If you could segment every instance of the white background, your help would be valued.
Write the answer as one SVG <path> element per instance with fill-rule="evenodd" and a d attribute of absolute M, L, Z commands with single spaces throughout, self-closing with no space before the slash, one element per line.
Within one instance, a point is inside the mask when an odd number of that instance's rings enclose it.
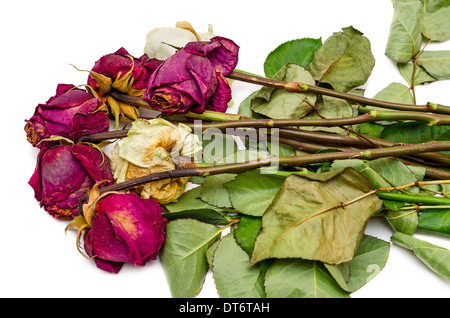
<path fill-rule="evenodd" d="M 74 64 L 80 69 L 90 69 L 99 57 L 125 47 L 134 57 L 143 54 L 146 35 L 153 27 L 174 26 L 177 21 L 189 20 L 198 32 L 206 32 L 209 23 L 213 25 L 214 33 L 234 40 L 240 47 L 239 69 L 263 75 L 263 63 L 268 53 L 283 42 L 297 38 L 309 37 L 326 39 L 334 32 L 351 25 L 363 32 L 371 42 L 376 64 L 371 77 L 365 86 L 367 97 L 372 97 L 391 82 L 405 83 L 394 65 L 384 54 L 393 9 L 390 0 L 362 0 L 268 1 L 264 0 L 192 1 L 169 0 L 165 1 L 22 1 L 3 2 L 0 12 L 1 47 L 0 56 L 0 75 L 2 127 L 1 181 L 0 274 L 0 297 L 171 297 L 159 260 L 149 263 L 144 267 L 125 265 L 119 274 L 111 274 L 96 268 L 95 264 L 78 253 L 75 242 L 76 231 L 64 232 L 66 223 L 52 218 L 40 207 L 28 182 L 34 170 L 37 152 L 26 140 L 24 121 L 32 116 L 35 106 L 53 96 L 58 83 L 85 84 L 86 73 L 76 71 L 70 64 Z M 380 274 L 352 296 L 357 297 L 450 297 L 449 281 L 441 279 L 426 267 L 408 250 L 392 245 L 387 265 Z M 432 102 L 450 105 L 449 80 L 417 88 L 418 103 Z M 371 220 L 366 233 L 388 241 L 393 230 L 382 220 Z M 259 87 L 250 84 L 234 83 L 233 98 L 237 103 Z M 416 236 L 450 249 L 448 238 L 418 232 Z M 217 297 L 210 273 L 199 297 Z M 450 49 L 450 42 L 429 48 Z"/>

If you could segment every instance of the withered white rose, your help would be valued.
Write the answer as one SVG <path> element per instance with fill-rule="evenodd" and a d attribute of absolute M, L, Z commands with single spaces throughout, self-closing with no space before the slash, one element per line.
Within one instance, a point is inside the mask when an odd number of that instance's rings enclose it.
<path fill-rule="evenodd" d="M 116 182 L 121 182 L 154 173 L 162 172 L 176 169 L 176 161 L 179 156 L 190 158 L 194 161 L 201 155 L 202 147 L 197 135 L 191 134 L 191 129 L 187 126 L 183 124 L 175 125 L 163 119 L 158 119 L 149 120 L 149 121 L 141 119 L 134 121 L 127 135 L 127 137 L 117 142 L 111 154 L 111 164 Z M 143 198 L 155 198 L 160 204 L 165 204 L 176 201 L 184 192 L 188 183 L 189 177 L 169 179 L 152 182 L 136 187 L 135 191 Z"/>
<path fill-rule="evenodd" d="M 208 26 L 208 31 L 204 33 L 197 33 L 189 22 L 184 21 L 176 23 L 176 27 L 165 27 L 155 28 L 147 34 L 144 52 L 146 54 L 151 58 L 155 58 L 163 61 L 176 52 L 176 48 L 183 47 L 186 43 L 194 41 L 205 41 L 209 40 L 214 36 L 211 25 Z"/>

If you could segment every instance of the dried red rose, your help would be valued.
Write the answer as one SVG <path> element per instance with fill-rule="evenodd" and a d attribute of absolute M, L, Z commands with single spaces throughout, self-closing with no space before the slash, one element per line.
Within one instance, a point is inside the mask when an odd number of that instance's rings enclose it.
<path fill-rule="evenodd" d="M 148 87 L 144 97 L 153 109 L 169 114 L 177 114 L 190 112 L 202 113 L 206 110 L 211 110 L 219 112 L 226 112 L 231 96 L 231 90 L 225 76 L 232 72 L 237 65 L 239 47 L 231 40 L 221 37 L 214 37 L 209 41 L 190 42 L 182 49 L 168 58 L 150 77 Z"/>
<path fill-rule="evenodd" d="M 34 189 L 36 198 L 48 213 L 56 218 L 64 220 L 69 220 L 78 215 L 78 201 L 95 183 L 105 181 L 103 185 L 112 184 L 114 181 L 110 166 L 109 160 L 106 155 L 96 148 L 83 144 L 76 144 L 72 145 L 64 145 L 47 148 L 42 148 L 39 153 L 35 171 L 29 181 L 30 186 Z"/>
<path fill-rule="evenodd" d="M 113 273 L 118 273 L 125 262 L 140 266 L 144 266 L 148 261 L 156 259 L 164 240 L 164 232 L 167 221 L 162 215 L 162 209 L 155 199 L 141 199 L 136 193 L 108 193 L 91 195 L 97 190 L 93 187 L 88 204 L 83 207 L 84 217 L 79 217 L 68 225 L 69 229 L 78 228 L 79 233 L 85 231 L 84 238 L 84 248 L 88 256 L 93 258 L 98 268 Z"/>
<path fill-rule="evenodd" d="M 138 58 L 133 57 L 123 47 L 116 51 L 116 52 L 102 56 L 95 64 L 91 70 L 87 82 L 88 85 L 93 88 L 100 97 L 108 104 L 117 124 L 119 119 L 128 119 L 135 120 L 139 117 L 139 113 L 136 107 L 117 101 L 107 94 L 113 89 L 134 96 L 142 97 L 147 87 L 148 81 L 150 76 L 153 72 L 163 61 L 155 59 L 151 59 L 145 54 Z"/>
<path fill-rule="evenodd" d="M 26 120 L 25 130 L 27 133 L 27 140 L 35 147 L 42 148 L 50 143 L 42 140 L 56 135 L 68 138 L 74 141 L 84 135 L 109 130 L 109 121 L 107 109 L 103 102 L 98 98 L 96 98 L 84 90 L 69 84 L 58 84 L 55 96 L 51 97 L 45 104 L 39 104 L 35 109 L 34 115 L 28 120 Z"/>

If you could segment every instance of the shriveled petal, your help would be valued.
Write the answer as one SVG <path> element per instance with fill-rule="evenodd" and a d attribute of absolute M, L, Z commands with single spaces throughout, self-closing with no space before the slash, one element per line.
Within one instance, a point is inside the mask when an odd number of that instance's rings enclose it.
<path fill-rule="evenodd" d="M 215 36 L 210 41 L 196 42 L 191 42 L 186 45 L 185 50 L 191 54 L 195 54 L 207 56 L 211 62 L 216 72 L 222 73 L 225 77 L 233 71 L 237 65 L 238 61 L 238 57 L 239 47 L 231 40 L 223 37 Z"/>
<path fill-rule="evenodd" d="M 72 147 L 67 145 L 49 149 L 43 154 L 40 168 L 41 174 L 42 196 L 43 203 L 46 205 L 50 205 L 57 201 L 63 200 L 68 197 L 68 195 L 78 189 L 85 180 L 86 174 L 82 166 L 72 153 Z"/>
<path fill-rule="evenodd" d="M 106 107 L 99 99 L 91 99 L 82 105 L 77 113 L 76 112 L 72 119 L 72 124 L 68 135 L 72 140 L 76 140 L 84 135 L 108 131 L 109 129 L 109 119 Z M 103 105 L 105 107 L 101 109 Z"/>
<path fill-rule="evenodd" d="M 27 137 L 27 141 L 34 146 L 37 147 L 41 148 L 39 144 L 43 139 L 48 138 L 51 136 L 48 132 L 45 126 L 40 120 L 38 116 L 33 116 L 30 120 L 26 120 L 26 123 L 24 129 L 26 131 Z"/>
<path fill-rule="evenodd" d="M 183 92 L 177 89 L 176 87 L 167 86 L 165 87 L 158 88 L 153 91 L 148 93 L 146 98 L 153 109 L 164 112 L 168 115 L 176 114 L 180 114 L 184 113 L 188 111 L 190 106 L 196 103 L 194 99 L 190 95 Z"/>
<path fill-rule="evenodd" d="M 111 170 L 109 159 L 102 151 L 96 148 L 87 145 L 81 144 L 74 144 L 72 151 L 73 155 L 78 161 L 82 166 L 86 172 L 93 181 L 92 183 L 103 182 L 101 186 L 107 185 L 113 183 L 113 176 Z"/>
<path fill-rule="evenodd" d="M 215 37 L 211 39 L 211 43 L 218 42 L 222 45 L 208 53 L 208 57 L 213 65 L 216 71 L 223 74 L 225 76 L 229 75 L 236 67 L 238 62 L 238 57 L 239 47 L 232 40 L 222 37 Z"/>
<path fill-rule="evenodd" d="M 121 48 L 115 52 L 103 56 L 96 62 L 91 70 L 91 74 L 93 72 L 111 80 L 111 85 L 121 91 L 127 93 L 131 90 L 134 96 L 137 91 L 146 89 L 150 74 L 163 62 L 156 59 L 151 59 L 145 54 L 138 58 L 134 57 L 124 48 Z M 87 84 L 97 90 L 100 90 L 101 86 L 99 79 L 94 77 L 90 74 L 87 81 Z M 102 83 L 105 79 L 101 79 Z M 103 91 L 105 93 L 109 90 Z"/>
<path fill-rule="evenodd" d="M 169 148 L 177 142 L 179 135 L 172 133 L 176 131 L 176 126 L 163 119 L 155 119 L 148 121 L 140 119 L 133 122 L 131 127 L 128 132 L 127 136 L 120 144 L 119 156 L 124 159 L 138 166 L 146 168 L 154 164 L 152 155 L 154 150 L 155 149 L 162 146 Z"/>
<path fill-rule="evenodd" d="M 146 200 L 140 199 L 136 194 L 114 194 L 104 197 L 97 205 L 97 211 L 103 211 L 107 216 L 114 231 L 114 237 L 121 242 L 126 243 L 127 255 L 132 258 L 124 261 L 143 266 L 148 259 L 154 259 L 158 253 L 161 246 L 164 240 L 163 232 L 167 221 L 162 216 L 162 210 L 155 200 Z M 114 258 L 110 255 L 107 259 L 116 261 L 121 258 L 124 259 L 122 254 L 118 254 Z"/>
<path fill-rule="evenodd" d="M 205 107 L 208 100 L 213 95 L 218 84 L 215 71 L 212 67 L 211 63 L 208 59 L 201 56 L 191 55 L 186 61 L 186 66 L 192 75 L 196 82 L 198 88 L 201 93 L 201 99 L 196 99 L 197 103 L 202 107 Z"/>
<path fill-rule="evenodd" d="M 87 254 L 90 256 L 94 256 L 95 258 L 110 262 L 128 262 L 133 263 L 134 261 L 131 255 L 129 255 L 129 251 L 128 244 L 117 237 L 113 226 L 110 219 L 104 210 L 100 209 L 93 219 L 91 228 L 87 234 L 87 245 L 89 246 L 90 253 Z"/>
<path fill-rule="evenodd" d="M 51 97 L 46 104 L 40 104 L 36 107 L 34 115 L 26 122 L 27 140 L 35 146 L 40 148 L 50 143 L 41 141 L 54 135 L 74 139 L 89 133 L 94 133 L 109 130 L 109 121 L 106 107 L 102 107 L 102 103 L 99 99 L 94 97 L 86 91 L 67 84 L 59 84 L 55 96 Z"/>
<path fill-rule="evenodd" d="M 191 79 L 191 74 L 186 67 L 186 60 L 191 55 L 183 50 L 171 56 L 151 75 L 149 81 L 148 85 L 149 89 L 156 88 L 166 84 L 177 83 L 187 80 Z"/>
<path fill-rule="evenodd" d="M 72 107 L 78 105 L 93 97 L 85 91 L 81 89 L 77 88 L 71 84 L 58 84 L 55 95 L 53 97 L 49 98 L 46 104 L 51 106 L 66 107 Z"/>
<path fill-rule="evenodd" d="M 209 110 L 219 112 L 226 112 L 228 108 L 228 104 L 232 97 L 232 92 L 227 79 L 221 74 L 217 72 L 218 85 L 214 94 L 209 100 L 206 109 Z"/>
<path fill-rule="evenodd" d="M 94 148 L 86 145 L 78 144 L 80 145 L 66 145 L 42 149 L 38 156 L 38 161 L 34 173 L 29 182 L 35 192 L 35 197 L 49 214 L 62 219 L 68 219 L 72 218 L 78 214 L 78 200 L 98 181 L 108 180 L 111 184 L 114 179 L 109 165 L 109 161 L 104 158 L 100 150 Z"/>

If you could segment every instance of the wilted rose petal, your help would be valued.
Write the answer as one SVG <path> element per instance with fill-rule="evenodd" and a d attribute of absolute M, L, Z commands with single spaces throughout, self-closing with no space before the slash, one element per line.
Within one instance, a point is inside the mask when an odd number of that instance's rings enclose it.
<path fill-rule="evenodd" d="M 225 76 L 229 75 L 235 68 L 237 64 L 238 60 L 238 54 L 239 48 L 232 40 L 222 37 L 216 36 L 211 39 L 210 42 L 193 42 L 189 43 L 185 46 L 185 50 L 191 54 L 200 54 L 208 57 L 217 73 L 221 73 Z"/>
<path fill-rule="evenodd" d="M 34 173 L 30 179 L 29 183 L 35 192 L 35 197 L 49 214 L 59 219 L 71 219 L 78 215 L 78 200 L 97 182 L 106 181 L 104 185 L 110 184 L 114 182 L 108 158 L 97 149 L 87 145 L 81 144 L 73 144 L 41 149 Z"/>
<path fill-rule="evenodd" d="M 201 153 L 202 148 L 199 140 L 197 136 L 191 133 L 191 129 L 185 125 L 181 124 L 176 126 L 166 120 L 157 118 L 149 121 L 140 119 L 134 122 L 128 133 L 127 137 L 117 142 L 111 154 L 111 164 L 116 182 L 120 182 L 144 176 L 149 174 L 172 170 L 176 169 L 176 162 L 180 156 L 195 161 Z M 189 178 L 184 177 L 163 180 L 152 182 L 138 186 L 134 190 L 143 198 L 155 198 L 159 203 L 164 204 L 176 201 L 185 191 Z"/>
<path fill-rule="evenodd" d="M 122 194 L 110 194 L 103 197 L 97 202 L 89 229 L 84 236 L 84 246 L 87 253 L 90 257 L 94 257 L 97 267 L 107 271 L 115 273 L 119 272 L 124 262 L 140 266 L 144 266 L 148 261 L 156 259 L 164 240 L 164 230 L 167 223 L 166 219 L 162 217 L 162 207 L 153 199 L 142 199 L 134 193 L 130 194 L 120 193 Z"/>
<path fill-rule="evenodd" d="M 214 37 L 209 41 L 202 41 L 190 42 L 181 50 L 169 57 L 151 76 L 144 97 L 153 109 L 169 114 L 182 114 L 190 111 L 202 114 L 205 110 L 211 110 L 225 112 L 227 103 L 231 100 L 231 90 L 228 84 L 224 80 L 224 76 L 228 75 L 237 65 L 239 48 L 233 41 L 220 37 Z"/>
<path fill-rule="evenodd" d="M 25 130 L 27 133 L 27 140 L 34 146 L 41 148 L 50 143 L 41 141 L 55 135 L 75 140 L 87 134 L 108 131 L 109 127 L 109 120 L 106 107 L 100 99 L 93 96 L 86 91 L 69 84 L 58 84 L 55 96 L 51 97 L 45 104 L 40 104 L 36 107 L 34 115 L 30 119 L 26 121 Z"/>
<path fill-rule="evenodd" d="M 151 59 L 145 54 L 138 58 L 134 57 L 124 48 L 121 48 L 115 52 L 102 56 L 95 64 L 91 70 L 87 82 L 88 85 L 93 88 L 100 97 L 109 107 L 116 120 L 116 128 L 118 124 L 119 118 L 135 120 L 139 117 L 139 113 L 136 107 L 134 106 L 115 101 L 108 93 L 113 89 L 134 96 L 142 97 L 148 85 L 149 76 L 161 65 L 162 61 L 155 59 Z"/>

